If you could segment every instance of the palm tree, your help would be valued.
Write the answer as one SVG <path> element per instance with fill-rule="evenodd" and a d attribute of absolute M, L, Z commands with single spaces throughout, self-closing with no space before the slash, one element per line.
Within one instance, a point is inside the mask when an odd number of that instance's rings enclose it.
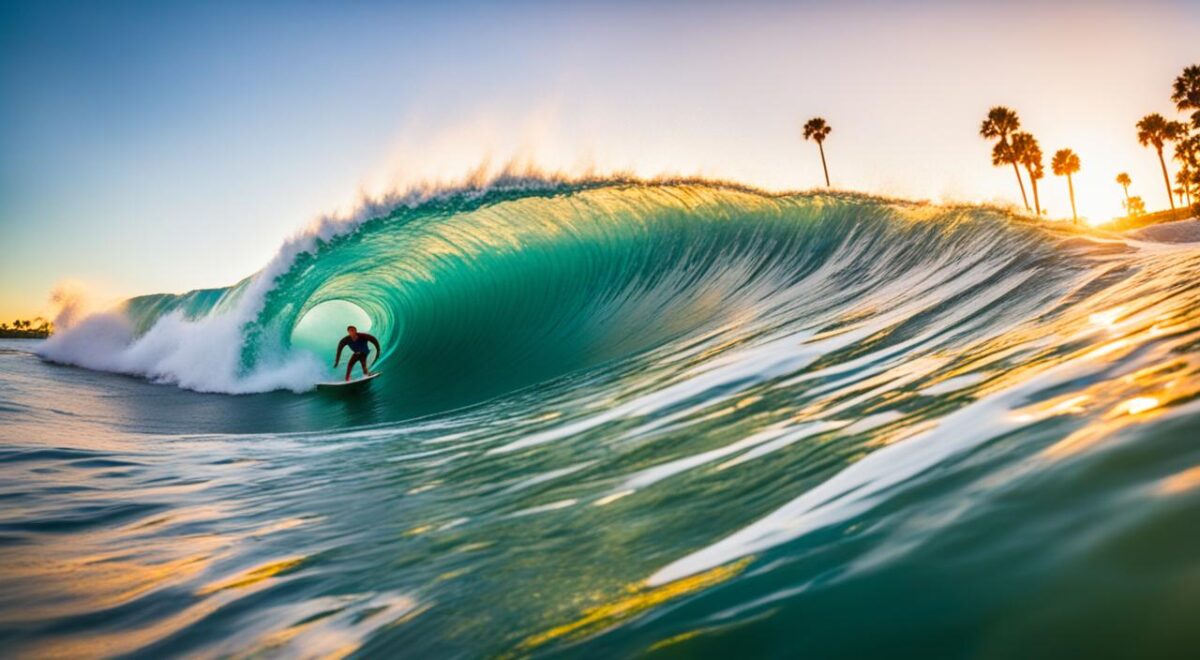
<path fill-rule="evenodd" d="M 1175 189 L 1175 193 L 1180 199 L 1180 204 L 1184 204 L 1184 197 L 1187 197 L 1187 205 L 1191 206 L 1191 189 L 1193 176 L 1186 164 L 1176 174 L 1175 181 L 1178 185 Z"/>
<path fill-rule="evenodd" d="M 1009 144 L 1009 135 L 1016 132 L 1020 127 L 1020 122 L 1016 113 L 1010 109 L 1002 106 L 995 106 L 989 110 L 987 117 L 981 124 L 980 135 L 986 139 L 997 139 L 997 143 L 993 151 L 993 165 L 998 166 L 1011 163 L 1021 191 L 1023 201 L 1027 212 L 1030 208 L 1018 167 L 1018 159 Z"/>
<path fill-rule="evenodd" d="M 1140 196 L 1132 196 L 1127 203 L 1127 214 L 1131 217 L 1137 217 L 1145 214 L 1145 204 Z"/>
<path fill-rule="evenodd" d="M 1013 135 L 1011 141 L 1011 148 L 1012 154 L 1026 169 L 1030 179 L 1036 213 L 1040 218 L 1041 214 L 1040 201 L 1037 181 L 1045 176 L 1042 161 L 1043 155 L 1037 140 L 1030 133 L 1020 132 Z"/>
<path fill-rule="evenodd" d="M 1200 65 L 1192 65 L 1185 68 L 1182 74 L 1175 79 L 1171 99 L 1175 103 L 1178 110 L 1182 112 L 1193 111 L 1191 118 L 1193 127 L 1200 130 Z"/>
<path fill-rule="evenodd" d="M 1180 138 L 1185 131 L 1185 127 L 1181 122 L 1169 121 L 1156 112 L 1142 118 L 1137 124 L 1139 143 L 1143 146 L 1154 146 L 1158 156 L 1171 209 L 1175 209 L 1170 180 L 1163 156 L 1163 147 L 1166 142 Z"/>
<path fill-rule="evenodd" d="M 1080 160 L 1077 154 L 1070 149 L 1060 149 L 1054 155 L 1052 159 L 1052 169 L 1055 175 L 1067 177 L 1068 184 L 1074 223 L 1078 224 L 1078 220 L 1073 189 L 1072 174 L 1077 173 L 1080 168 Z"/>
<path fill-rule="evenodd" d="M 1174 159 L 1181 163 L 1181 168 L 1176 177 L 1176 182 L 1182 185 L 1190 207 L 1192 200 L 1191 191 L 1200 180 L 1200 132 L 1176 141 Z"/>
<path fill-rule="evenodd" d="M 1128 204 L 1129 196 L 1128 189 L 1132 182 L 1130 176 L 1124 172 L 1120 172 L 1116 178 L 1116 182 L 1123 187 L 1126 200 Z"/>
<path fill-rule="evenodd" d="M 817 117 L 811 119 L 806 122 L 803 128 L 804 140 L 814 140 L 818 145 L 821 157 L 824 174 L 827 187 L 831 186 L 825 156 L 823 150 L 823 143 L 826 138 L 831 132 L 831 128 L 823 118 Z"/>

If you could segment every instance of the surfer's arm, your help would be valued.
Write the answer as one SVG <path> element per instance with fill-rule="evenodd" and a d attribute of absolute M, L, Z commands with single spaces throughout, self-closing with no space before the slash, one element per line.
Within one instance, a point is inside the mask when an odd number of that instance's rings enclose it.
<path fill-rule="evenodd" d="M 340 357 L 343 350 L 348 343 L 348 338 L 343 338 L 339 343 L 336 350 L 334 367 L 336 368 L 340 362 Z"/>
<path fill-rule="evenodd" d="M 375 356 L 371 363 L 373 363 L 378 360 L 378 358 L 381 353 L 381 347 L 377 339 L 372 335 L 366 334 L 365 337 L 370 343 L 374 345 L 375 349 Z"/>

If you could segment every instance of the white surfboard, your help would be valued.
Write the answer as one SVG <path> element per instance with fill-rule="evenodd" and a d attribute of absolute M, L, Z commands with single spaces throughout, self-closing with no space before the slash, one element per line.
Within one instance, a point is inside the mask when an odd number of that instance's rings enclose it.
<path fill-rule="evenodd" d="M 363 385 L 379 376 L 381 372 L 375 371 L 368 376 L 346 381 L 341 380 L 316 383 L 317 390 L 332 390 L 355 386 L 356 385 Z"/>

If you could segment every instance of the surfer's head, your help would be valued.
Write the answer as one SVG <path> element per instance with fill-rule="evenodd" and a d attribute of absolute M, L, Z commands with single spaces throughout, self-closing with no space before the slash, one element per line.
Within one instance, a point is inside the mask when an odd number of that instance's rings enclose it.
<path fill-rule="evenodd" d="M 358 333 L 356 326 L 351 325 L 347 327 L 347 331 L 351 339 L 357 339 Z"/>

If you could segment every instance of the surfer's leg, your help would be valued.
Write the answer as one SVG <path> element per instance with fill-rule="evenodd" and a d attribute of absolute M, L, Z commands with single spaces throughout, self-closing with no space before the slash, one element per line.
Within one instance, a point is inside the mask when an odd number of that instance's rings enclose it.
<path fill-rule="evenodd" d="M 364 370 L 365 368 L 365 361 L 362 355 L 357 353 L 353 353 L 348 363 L 345 379 L 348 382 L 351 378 L 353 368 L 356 362 L 363 360 Z"/>
<path fill-rule="evenodd" d="M 362 370 L 364 377 L 370 375 L 370 372 L 368 368 L 368 356 L 370 355 L 365 353 L 361 355 L 361 364 Z"/>
<path fill-rule="evenodd" d="M 369 375 L 367 368 L 367 354 L 354 353 L 352 356 L 348 364 L 346 377 L 346 381 L 350 380 L 353 367 L 356 363 L 361 363 L 364 375 Z"/>

